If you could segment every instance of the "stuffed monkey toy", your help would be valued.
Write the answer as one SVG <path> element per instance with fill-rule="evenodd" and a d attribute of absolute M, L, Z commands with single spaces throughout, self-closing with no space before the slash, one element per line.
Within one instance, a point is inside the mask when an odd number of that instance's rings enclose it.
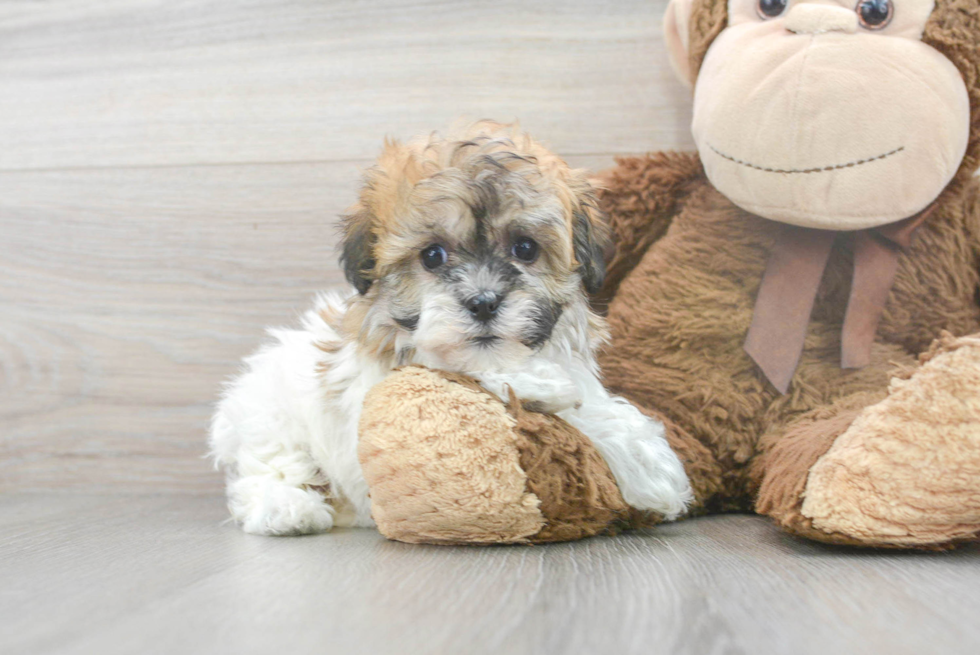
<path fill-rule="evenodd" d="M 665 424 L 669 441 L 684 463 L 697 499 L 692 513 L 755 510 L 791 533 L 824 542 L 861 546 L 938 549 L 976 538 L 980 528 L 980 185 L 973 175 L 980 163 L 980 0 L 859 0 L 856 4 L 819 0 L 672 0 L 664 23 L 674 68 L 694 89 L 694 154 L 663 153 L 621 160 L 598 181 L 617 247 L 597 302 L 607 304 L 612 343 L 600 358 L 607 385 Z M 627 509 L 608 470 L 585 437 L 555 417 L 526 411 L 515 398 L 507 407 L 466 379 L 418 368 L 395 374 L 369 394 L 362 419 L 360 453 L 380 531 L 395 539 L 444 543 L 532 542 L 576 538 L 656 522 Z"/>
<path fill-rule="evenodd" d="M 605 175 L 603 200 L 619 247 L 605 285 L 613 343 L 600 360 L 609 386 L 650 412 L 662 412 L 669 419 L 672 444 L 684 459 L 698 498 L 697 512 L 754 509 L 794 534 L 825 542 L 866 546 L 941 548 L 975 537 L 980 529 L 980 185 L 974 174 L 980 162 L 980 2 L 976 0 L 860 0 L 855 4 L 809 0 L 672 0 L 664 26 L 675 68 L 694 88 L 693 132 L 698 154 L 659 154 L 623 160 Z"/>

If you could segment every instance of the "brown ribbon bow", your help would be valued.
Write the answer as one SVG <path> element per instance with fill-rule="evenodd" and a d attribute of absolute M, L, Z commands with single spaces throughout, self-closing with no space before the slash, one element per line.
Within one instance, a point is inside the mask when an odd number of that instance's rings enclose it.
<path fill-rule="evenodd" d="M 807 328 L 817 293 L 837 232 L 783 225 L 762 280 L 744 348 L 776 389 L 785 394 L 802 355 Z M 854 269 L 850 295 L 842 329 L 842 369 L 862 368 L 870 363 L 870 354 L 879 321 L 898 269 L 900 251 L 908 248 L 914 231 L 927 219 L 935 206 L 931 206 L 924 211 L 908 219 L 869 230 L 854 232 Z"/>

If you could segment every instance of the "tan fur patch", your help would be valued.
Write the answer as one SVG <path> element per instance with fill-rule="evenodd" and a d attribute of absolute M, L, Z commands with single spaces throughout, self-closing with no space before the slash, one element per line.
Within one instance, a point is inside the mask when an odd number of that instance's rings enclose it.
<path fill-rule="evenodd" d="M 517 447 L 516 422 L 500 401 L 473 385 L 456 383 L 436 372 L 417 367 L 408 367 L 397 372 L 375 387 L 366 397 L 360 425 L 359 457 L 371 491 L 373 515 L 382 534 L 391 539 L 415 543 L 525 543 L 545 525 L 538 498 L 526 490 L 527 478 L 521 467 Z"/>
<path fill-rule="evenodd" d="M 331 305 L 330 307 L 320 310 L 319 315 L 320 319 L 338 333 L 342 333 L 343 313 Z M 314 345 L 321 351 L 330 355 L 336 354 L 343 347 L 343 342 L 339 340 L 333 340 L 324 342 L 316 342 Z M 317 371 L 323 373 L 327 365 L 321 361 L 317 366 Z"/>

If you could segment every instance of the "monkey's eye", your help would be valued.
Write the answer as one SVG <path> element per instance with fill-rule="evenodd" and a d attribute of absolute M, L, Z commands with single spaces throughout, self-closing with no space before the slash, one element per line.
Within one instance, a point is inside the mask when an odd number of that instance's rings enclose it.
<path fill-rule="evenodd" d="M 760 17 L 764 19 L 764 20 L 780 16 L 785 10 L 789 0 L 758 0 L 757 7 L 757 11 Z"/>
<path fill-rule="evenodd" d="M 447 258 L 447 254 L 443 246 L 436 244 L 431 244 L 423 249 L 420 254 L 421 261 L 427 270 L 434 270 L 445 264 Z"/>
<path fill-rule="evenodd" d="M 872 30 L 878 30 L 883 28 L 889 24 L 894 12 L 892 0 L 859 0 L 856 9 L 861 24 L 866 28 Z"/>
<path fill-rule="evenodd" d="M 512 255 L 517 259 L 524 262 L 529 263 L 533 262 L 537 257 L 539 249 L 538 244 L 532 239 L 525 237 L 521 237 L 516 240 L 513 245 L 511 251 Z"/>

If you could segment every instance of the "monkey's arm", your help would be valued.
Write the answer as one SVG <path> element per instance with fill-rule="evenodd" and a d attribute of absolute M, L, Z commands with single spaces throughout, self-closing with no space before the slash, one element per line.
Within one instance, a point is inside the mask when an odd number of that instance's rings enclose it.
<path fill-rule="evenodd" d="M 980 273 L 980 178 L 974 178 L 965 196 L 964 211 L 965 220 L 974 256 L 974 265 L 976 270 Z M 976 296 L 978 304 L 980 304 L 980 286 L 976 291 Z"/>
<path fill-rule="evenodd" d="M 639 157 L 617 157 L 617 166 L 602 172 L 592 181 L 598 188 L 599 205 L 607 217 L 616 252 L 608 260 L 605 281 L 596 299 L 601 303 L 610 301 L 620 283 L 635 266 L 649 247 L 664 235 L 683 200 L 694 186 L 705 178 L 698 153 L 658 152 Z"/>

